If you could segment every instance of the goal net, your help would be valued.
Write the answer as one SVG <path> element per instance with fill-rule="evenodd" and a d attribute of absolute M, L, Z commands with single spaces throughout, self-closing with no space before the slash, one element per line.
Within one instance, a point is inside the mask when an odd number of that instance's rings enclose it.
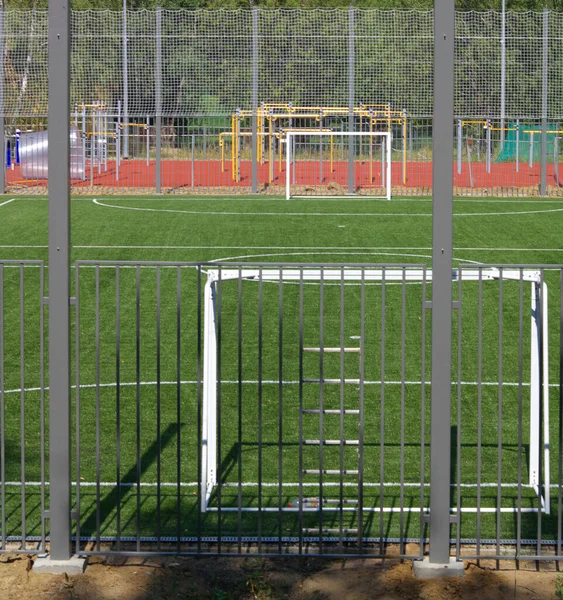
<path fill-rule="evenodd" d="M 391 143 L 392 139 L 390 132 L 342 132 L 328 130 L 310 131 L 289 130 L 285 132 L 286 154 L 286 198 L 331 198 L 360 196 L 368 198 L 391 199 L 392 181 Z"/>

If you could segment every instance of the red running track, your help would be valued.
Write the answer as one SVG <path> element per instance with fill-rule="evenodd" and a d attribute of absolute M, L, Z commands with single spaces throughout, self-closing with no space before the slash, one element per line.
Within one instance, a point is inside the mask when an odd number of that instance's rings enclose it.
<path fill-rule="evenodd" d="M 230 169 L 230 162 L 226 162 L 224 172 L 218 160 L 164 160 L 161 164 L 161 185 L 164 190 L 185 189 L 187 194 L 192 188 L 224 188 L 224 190 L 251 187 L 251 161 L 242 161 L 241 166 L 241 177 L 239 183 L 232 180 Z M 453 163 L 454 187 L 483 189 L 503 187 L 524 188 L 538 186 L 540 179 L 540 165 L 536 163 L 531 167 L 521 162 L 517 173 L 515 163 L 491 163 L 491 172 L 487 173 L 485 163 L 473 163 L 470 169 L 467 163 L 463 163 L 461 176 L 457 174 L 457 165 Z M 156 161 L 151 161 L 148 167 L 144 160 L 128 160 L 120 162 L 118 179 L 115 161 L 108 161 L 107 171 L 99 172 L 95 167 L 92 179 L 89 166 L 86 180 L 73 180 L 72 185 L 76 188 L 100 187 L 133 190 L 137 188 L 144 190 L 154 188 L 156 183 Z M 432 178 L 432 162 L 409 162 L 406 169 L 406 183 L 402 180 L 403 164 L 395 161 L 392 165 L 392 185 L 399 188 L 431 188 Z M 297 163 L 296 179 L 297 185 L 319 185 L 321 166 L 319 162 L 304 161 Z M 285 163 L 275 162 L 273 182 L 269 184 L 269 164 L 258 165 L 258 181 L 261 188 L 272 186 L 285 186 Z M 347 186 L 348 162 L 335 162 L 330 174 L 328 162 L 323 164 L 323 185 L 333 184 Z M 6 170 L 7 185 L 14 187 L 45 187 L 47 180 L 27 180 L 22 178 L 19 166 Z M 369 183 L 369 164 L 357 162 L 356 167 L 356 187 L 366 187 Z M 547 185 L 557 187 L 555 164 L 547 164 Z M 381 185 L 381 164 L 374 162 L 372 167 L 373 185 Z M 563 179 L 563 165 L 559 172 Z"/>

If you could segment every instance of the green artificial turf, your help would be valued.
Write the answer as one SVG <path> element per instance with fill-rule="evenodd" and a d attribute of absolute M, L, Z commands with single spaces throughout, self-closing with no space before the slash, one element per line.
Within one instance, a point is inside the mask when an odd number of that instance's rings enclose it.
<path fill-rule="evenodd" d="M 73 308 L 73 441 L 79 448 L 73 456 L 73 470 L 80 482 L 80 534 L 86 536 L 297 536 L 303 531 L 296 512 L 200 512 L 199 493 L 201 447 L 203 340 L 202 300 L 207 268 L 169 264 L 158 268 L 145 262 L 340 263 L 431 265 L 431 204 L 428 199 L 360 200 L 283 200 L 279 198 L 135 197 L 79 198 L 72 200 L 72 280 L 78 307 Z M 219 478 L 223 484 L 214 490 L 210 507 L 279 508 L 300 495 L 300 426 L 306 439 L 320 438 L 319 416 L 304 414 L 300 425 L 299 409 L 330 408 L 364 408 L 363 515 L 335 513 L 304 513 L 303 528 L 361 528 L 365 537 L 416 538 L 421 530 L 418 508 L 427 507 L 429 472 L 430 416 L 430 314 L 423 302 L 432 298 L 431 284 L 407 283 L 382 284 L 327 285 L 309 284 L 233 281 L 220 286 Z M 452 489 L 452 507 L 537 507 L 539 501 L 529 485 L 530 285 L 506 282 L 463 282 L 461 297 L 461 335 L 454 310 L 454 363 L 452 373 L 452 480 L 464 485 Z M 10 536 L 41 535 L 41 420 L 48 441 L 48 424 L 41 397 L 41 348 L 47 344 L 47 309 L 40 304 L 42 279 L 48 296 L 48 269 L 4 263 L 2 268 L 4 469 L 6 482 L 28 482 L 27 486 L 5 485 L 2 515 Z M 555 200 L 455 199 L 454 204 L 454 263 L 459 264 L 561 263 L 563 203 Z M 47 200 L 39 197 L 20 198 L 0 208 L 0 260 L 48 260 Z M 300 384 L 300 343 L 327 346 L 358 345 L 363 326 L 365 386 Z M 457 532 L 464 538 L 536 539 L 539 530 L 537 513 L 464 513 Z M 559 272 L 547 271 L 550 312 L 550 383 L 559 382 Z M 304 378 L 340 377 L 340 355 L 304 354 L 301 371 Z M 322 475 L 324 498 L 358 498 L 357 476 L 345 476 L 341 492 L 338 475 Z M 559 463 L 559 392 L 554 388 L 550 406 L 552 483 L 557 482 Z M 541 519 L 542 537 L 556 539 L 558 490 L 552 488 L 552 512 Z M 340 416 L 324 415 L 322 435 L 327 439 L 340 439 Z M 301 457 L 305 469 L 319 468 L 319 447 L 304 447 Z M 339 446 L 323 449 L 323 469 L 339 469 Z M 359 378 L 359 355 L 348 354 L 343 368 L 346 377 Z M 343 426 L 346 439 L 358 439 L 358 416 L 346 415 Z M 319 496 L 319 475 L 304 474 L 304 495 Z M 344 450 L 344 468 L 358 469 L 359 454 L 355 446 Z M 140 261 L 138 265 L 86 264 L 74 261 Z M 40 334 L 41 310 L 44 314 L 44 339 Z M 458 341 L 462 356 L 458 372 Z"/>

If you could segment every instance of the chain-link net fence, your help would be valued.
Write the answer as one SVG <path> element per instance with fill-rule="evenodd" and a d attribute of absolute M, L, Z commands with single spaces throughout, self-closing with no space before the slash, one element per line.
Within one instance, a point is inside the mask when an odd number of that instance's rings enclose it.
<path fill-rule="evenodd" d="M 285 126 L 330 127 L 342 132 L 349 127 L 346 107 L 385 107 L 399 116 L 385 128 L 393 134 L 394 193 L 413 194 L 428 193 L 431 187 L 431 162 L 433 55 L 433 11 L 339 9 L 323 10 L 161 10 L 139 11 L 74 11 L 72 18 L 72 82 L 73 122 L 82 134 L 85 179 L 74 184 L 79 188 L 104 187 L 147 191 L 162 186 L 173 192 L 220 190 L 246 192 L 253 188 L 250 181 L 229 175 L 250 170 L 252 139 L 249 119 L 234 123 L 238 110 L 249 115 L 255 100 L 282 112 L 305 107 L 319 111 L 308 121 L 285 120 Z M 469 193 L 489 193 L 526 188 L 530 194 L 537 188 L 540 176 L 542 118 L 547 134 L 544 193 L 561 193 L 559 169 L 563 114 L 563 12 L 458 12 L 457 16 L 455 93 L 456 131 L 456 187 Z M 48 67 L 47 11 L 5 11 L 0 26 L 4 78 L 0 77 L 0 113 L 5 115 L 10 189 L 44 190 L 45 182 L 24 180 L 19 172 L 18 134 L 46 130 Z M 257 188 L 283 192 L 281 120 L 264 124 L 261 145 L 272 147 L 265 160 L 281 164 L 278 177 L 270 164 Z M 382 129 L 386 120 L 364 114 L 352 127 Z M 120 157 L 139 161 L 136 167 L 120 163 Z M 342 109 L 327 117 L 329 108 Z M 155 161 L 164 163 L 157 174 Z"/>

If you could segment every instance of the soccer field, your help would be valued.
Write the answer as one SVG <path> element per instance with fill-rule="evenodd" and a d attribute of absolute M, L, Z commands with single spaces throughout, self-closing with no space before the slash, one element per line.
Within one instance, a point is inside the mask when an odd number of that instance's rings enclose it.
<path fill-rule="evenodd" d="M 367 540 L 416 538 L 427 530 L 419 515 L 429 504 L 430 312 L 425 309 L 432 296 L 430 281 L 407 281 L 405 267 L 431 267 L 432 202 L 426 198 L 291 200 L 261 197 L 114 197 L 72 199 L 73 293 L 77 300 L 73 313 L 74 392 L 73 421 L 75 493 L 80 495 L 80 536 L 96 538 L 185 538 L 236 536 L 300 539 L 319 535 L 354 538 L 358 529 Z M 548 292 L 549 384 L 554 387 L 549 408 L 551 511 L 538 514 L 545 501 L 530 484 L 530 284 L 522 281 L 473 281 L 454 288 L 462 316 L 455 312 L 452 388 L 452 508 L 463 513 L 456 535 L 463 539 L 537 539 L 539 523 L 543 540 L 556 540 L 560 471 L 560 271 L 544 271 Z M 2 515 L 9 536 L 40 536 L 43 480 L 42 436 L 48 439 L 42 372 L 46 373 L 41 296 L 48 296 L 46 272 L 39 263 L 0 265 L 0 307 L 4 345 L 0 350 L 0 401 L 6 435 L 3 440 Z M 562 264 L 563 201 L 546 199 L 455 198 L 454 203 L 454 265 Z M 203 294 L 208 272 L 219 265 L 190 266 L 183 262 L 246 265 L 362 264 L 364 276 L 352 281 L 276 281 L 236 279 L 219 283 L 215 305 L 218 318 L 218 367 L 217 480 L 206 511 L 201 511 L 204 329 Z M 35 196 L 0 200 L 0 259 L 47 261 L 47 199 Z M 382 264 L 406 276 L 387 282 L 366 280 L 367 267 Z M 285 510 L 299 495 L 329 501 L 324 510 Z M 364 440 L 359 444 L 321 446 L 302 441 L 320 439 Z M 350 353 L 303 352 L 306 347 L 354 348 Z M 548 469 L 540 460 L 542 482 Z"/>

